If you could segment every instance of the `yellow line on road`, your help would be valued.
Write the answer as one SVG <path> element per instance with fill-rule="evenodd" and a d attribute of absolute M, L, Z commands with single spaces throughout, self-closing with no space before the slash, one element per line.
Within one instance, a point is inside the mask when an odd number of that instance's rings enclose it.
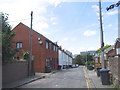
<path fill-rule="evenodd" d="M 88 89 L 88 90 L 92 90 L 91 87 L 90 81 L 88 79 L 88 75 L 85 69 L 85 67 L 83 67 L 85 75 L 86 82 Z"/>

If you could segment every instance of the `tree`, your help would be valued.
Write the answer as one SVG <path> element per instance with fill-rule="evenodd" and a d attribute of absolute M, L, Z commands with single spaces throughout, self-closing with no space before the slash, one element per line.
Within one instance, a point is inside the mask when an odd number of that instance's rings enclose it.
<path fill-rule="evenodd" d="M 106 49 L 112 46 L 107 44 L 106 44 L 103 49 L 105 50 Z M 97 51 L 97 53 L 101 53 L 102 49 L 100 47 Z"/>
<path fill-rule="evenodd" d="M 90 62 L 93 62 L 93 57 L 94 55 L 89 54 L 91 53 L 84 53 L 86 54 L 78 55 L 75 57 L 75 63 L 80 65 L 84 65 L 86 61 L 86 60 Z"/>
<path fill-rule="evenodd" d="M 85 61 L 82 55 L 77 55 L 75 58 L 75 63 L 80 65 L 84 65 Z"/>
<path fill-rule="evenodd" d="M 25 52 L 24 55 L 23 55 L 25 60 L 29 60 L 29 52 Z"/>
<path fill-rule="evenodd" d="M 13 41 L 12 43 L 12 39 L 15 35 L 16 34 L 11 31 L 11 27 L 7 21 L 8 19 L 8 14 L 2 14 L 2 62 L 3 64 L 6 63 L 10 62 L 15 54 L 16 54 L 16 50 L 14 50 L 11 48 Z"/>

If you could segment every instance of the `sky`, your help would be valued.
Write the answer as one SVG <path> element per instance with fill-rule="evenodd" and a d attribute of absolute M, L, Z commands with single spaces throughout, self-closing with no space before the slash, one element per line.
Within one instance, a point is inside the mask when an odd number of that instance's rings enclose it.
<path fill-rule="evenodd" d="M 9 23 L 12 27 L 13 28 L 21 22 L 26 25 L 30 27 L 30 14 L 32 10 L 33 12 L 33 29 L 43 35 L 49 39 L 54 42 L 57 42 L 59 46 L 62 46 L 62 49 L 68 50 L 74 54 L 78 54 L 82 51 L 96 50 L 101 47 L 100 46 L 100 30 L 99 17 L 98 0 L 0 0 L 0 12 L 1 12 L 9 14 Z M 115 8 L 108 11 L 106 10 L 106 6 L 107 7 L 118 2 L 118 0 L 102 0 L 102 5 L 103 27 L 104 41 L 105 45 L 107 44 L 112 45 L 114 44 L 116 39 L 118 36 L 118 9 L 116 6 Z"/>

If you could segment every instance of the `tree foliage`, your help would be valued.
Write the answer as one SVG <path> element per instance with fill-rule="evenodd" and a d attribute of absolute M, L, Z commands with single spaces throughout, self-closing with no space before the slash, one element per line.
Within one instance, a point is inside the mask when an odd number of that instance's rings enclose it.
<path fill-rule="evenodd" d="M 24 58 L 25 60 L 29 60 L 29 52 L 25 52 L 24 54 Z"/>
<path fill-rule="evenodd" d="M 75 63 L 80 65 L 84 65 L 86 61 L 92 62 L 93 61 L 93 57 L 94 55 L 89 54 L 91 53 L 85 53 L 87 54 L 77 55 L 75 58 Z"/>
<path fill-rule="evenodd" d="M 6 14 L 2 14 L 2 63 L 7 63 L 11 61 L 13 57 L 16 53 L 16 50 L 14 50 L 11 48 L 13 41 L 12 43 L 12 39 L 15 35 L 15 33 L 11 32 L 11 27 L 7 21 L 8 21 L 8 15 Z"/>
<path fill-rule="evenodd" d="M 105 45 L 103 49 L 105 50 L 106 49 L 110 47 L 111 47 L 111 45 L 107 45 L 109 44 Z M 100 47 L 97 51 L 97 53 L 101 53 L 102 49 Z"/>

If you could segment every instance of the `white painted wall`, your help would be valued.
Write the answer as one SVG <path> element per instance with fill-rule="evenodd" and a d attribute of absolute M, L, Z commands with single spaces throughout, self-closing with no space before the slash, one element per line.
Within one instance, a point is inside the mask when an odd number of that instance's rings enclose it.
<path fill-rule="evenodd" d="M 66 65 L 66 55 L 63 51 L 63 65 Z"/>
<path fill-rule="evenodd" d="M 70 60 L 69 63 L 70 61 L 69 65 L 72 65 L 72 58 L 70 56 Z"/>
<path fill-rule="evenodd" d="M 59 65 L 63 66 L 64 65 L 72 65 L 72 58 L 70 57 L 64 52 L 60 50 L 59 51 Z"/>
<path fill-rule="evenodd" d="M 59 50 L 59 65 L 62 65 L 63 61 L 63 54 L 61 50 Z"/>

